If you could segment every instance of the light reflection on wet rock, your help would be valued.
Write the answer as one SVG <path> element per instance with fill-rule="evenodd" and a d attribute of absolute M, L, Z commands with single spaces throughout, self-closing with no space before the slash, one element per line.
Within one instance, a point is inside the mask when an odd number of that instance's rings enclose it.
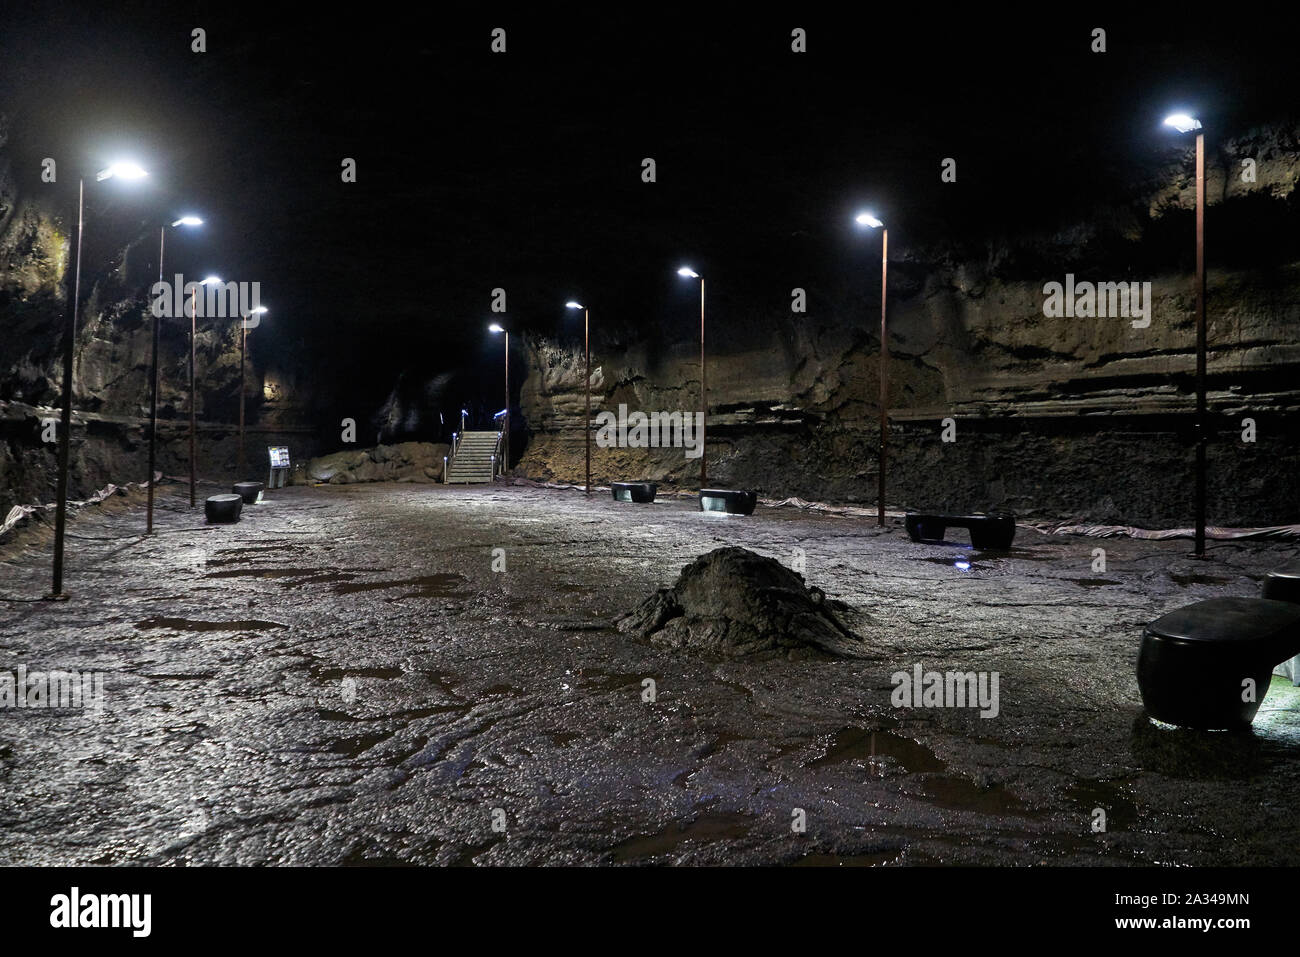
<path fill-rule="evenodd" d="M 395 864 L 1143 864 L 1288 863 L 1300 742 L 1300 697 L 1278 678 L 1250 735 L 1235 746 L 1151 728 L 1141 714 L 1133 668 L 1142 624 L 1190 600 L 1248 593 L 1291 549 L 1263 542 L 1215 544 L 1210 563 L 1189 560 L 1187 543 L 1108 540 L 1105 575 L 1090 571 L 1094 540 L 1023 533 L 1013 553 L 984 555 L 958 545 L 918 545 L 870 520 L 762 507 L 746 521 L 713 522 L 686 499 L 634 514 L 608 500 L 527 488 L 371 485 L 279 489 L 234 526 L 206 527 L 170 489 L 160 499 L 158 535 L 144 539 L 139 503 L 80 512 L 69 527 L 68 603 L 0 602 L 0 646 L 6 663 L 104 673 L 102 712 L 22 708 L 0 713 L 0 863 Z M 704 655 L 620 633 L 613 622 L 702 555 L 733 545 L 788 566 L 836 600 L 835 617 L 872 657 Z M 996 720 L 956 708 L 893 708 L 890 674 L 915 667 L 1000 672 L 1003 699 Z M 5 595 L 38 598 L 48 585 L 49 540 L 36 535 L 4 545 Z M 1095 807 L 1107 809 L 1107 830 L 1090 829 Z M 805 810 L 807 831 L 791 831 L 793 808 Z"/>

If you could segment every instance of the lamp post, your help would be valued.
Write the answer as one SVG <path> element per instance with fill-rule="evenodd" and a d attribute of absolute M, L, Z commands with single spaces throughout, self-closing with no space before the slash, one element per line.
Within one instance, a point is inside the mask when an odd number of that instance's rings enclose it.
<path fill-rule="evenodd" d="M 586 473 L 585 494 L 590 497 L 591 491 L 591 396 L 589 325 L 589 309 L 576 301 L 566 302 L 566 308 L 573 309 L 582 309 L 584 313 L 585 386 L 585 419 L 584 424 Z"/>
<path fill-rule="evenodd" d="M 1206 457 L 1208 437 L 1206 388 L 1207 342 L 1205 307 L 1205 291 L 1206 287 L 1204 245 L 1205 195 L 1204 136 L 1200 120 L 1186 114 L 1172 114 L 1163 123 L 1181 133 L 1196 132 L 1195 146 L 1196 180 L 1196 273 L 1194 282 L 1197 344 L 1196 367 L 1196 404 L 1195 553 L 1198 557 L 1204 555 L 1206 520 Z"/>
<path fill-rule="evenodd" d="M 79 302 L 82 242 L 84 229 L 84 176 L 79 181 L 77 249 L 74 279 L 74 295 L 65 324 L 64 333 L 62 404 L 59 435 L 55 538 L 53 559 L 51 599 L 60 600 L 65 598 L 62 587 L 63 579 L 64 544 L 70 445 L 72 392 L 77 311 Z M 96 181 L 101 182 L 114 177 L 126 180 L 135 180 L 148 176 L 147 172 L 137 165 L 129 162 L 114 164 L 96 173 Z"/>
<path fill-rule="evenodd" d="M 159 383 L 158 364 L 159 342 L 159 317 L 155 311 L 153 320 L 150 383 L 150 437 L 148 461 L 147 519 L 146 534 L 152 534 L 155 489 L 157 420 L 157 404 Z M 163 225 L 160 230 L 159 279 L 160 287 L 164 280 L 164 265 L 165 237 L 167 226 Z M 196 216 L 185 216 L 171 223 L 171 227 L 202 225 L 203 221 Z"/>
<path fill-rule="evenodd" d="M 862 212 L 854 219 L 859 225 L 882 229 L 881 273 L 882 277 L 880 333 L 881 343 L 879 377 L 879 413 L 880 441 L 878 455 L 878 526 L 885 526 L 885 509 L 888 430 L 888 361 L 889 357 L 887 331 L 887 252 L 888 230 L 881 221 L 868 212 Z"/>
<path fill-rule="evenodd" d="M 700 344 L 701 388 L 700 439 L 701 458 L 700 489 L 703 490 L 707 484 L 707 448 L 706 444 L 707 398 L 706 360 L 705 343 L 705 284 L 702 276 L 689 267 L 683 266 L 676 271 L 680 277 L 698 279 L 700 284 Z"/>
<path fill-rule="evenodd" d="M 260 316 L 268 312 L 267 307 L 257 306 L 241 319 L 241 365 L 238 453 L 238 469 L 242 480 L 245 462 L 245 452 L 244 437 L 246 384 L 245 379 L 247 332 L 252 328 L 256 328 L 260 323 Z M 250 325 L 250 316 L 252 320 Z"/>
<path fill-rule="evenodd" d="M 191 285 L 190 374 L 190 392 L 189 403 L 190 409 L 189 452 L 190 479 L 189 488 L 190 506 L 194 507 L 196 503 L 196 341 L 197 289 L 199 285 L 210 285 L 220 283 L 220 278 L 210 275 L 199 283 Z"/>
<path fill-rule="evenodd" d="M 505 400 L 502 431 L 502 474 L 509 464 L 510 412 L 509 368 L 509 331 L 497 323 L 489 325 L 489 331 L 495 334 L 504 334 L 505 340 L 504 358 L 505 370 Z"/>

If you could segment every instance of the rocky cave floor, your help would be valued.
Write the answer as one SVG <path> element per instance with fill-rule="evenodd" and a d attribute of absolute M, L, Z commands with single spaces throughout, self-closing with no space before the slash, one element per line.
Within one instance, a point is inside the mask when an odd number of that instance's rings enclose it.
<path fill-rule="evenodd" d="M 638 507 L 570 490 L 377 484 L 275 490 L 237 525 L 205 527 L 179 487 L 163 489 L 158 534 L 146 540 L 138 496 L 83 510 L 68 527 L 68 602 L 48 603 L 49 532 L 27 531 L 0 554 L 0 666 L 105 672 L 103 710 L 10 709 L 0 715 L 0 864 L 42 864 L 1100 864 L 1289 864 L 1300 832 L 1292 802 L 1300 776 L 1300 689 L 1277 677 L 1250 734 L 1196 733 L 1157 727 L 1142 714 L 1133 668 L 1143 624 L 1200 597 L 1258 594 L 1262 574 L 1292 556 L 1294 545 L 1255 542 L 1211 543 L 1208 560 L 1190 558 L 1190 543 L 1046 536 L 1021 528 L 1013 552 L 983 555 L 959 544 L 912 545 L 899 525 L 881 531 L 870 518 L 761 507 L 749 518 L 700 513 L 689 498 Z M 701 553 L 733 543 L 792 564 L 803 550 L 807 580 L 850 608 L 842 616 L 877 656 L 867 660 L 708 660 L 659 649 L 616 631 L 611 622 Z M 973 709 L 893 708 L 890 675 L 920 664 L 928 670 L 998 671 L 1000 714 L 984 719 Z M 1096 547 L 1106 548 L 1107 571 L 1091 571 Z M 1106 810 L 1106 831 L 1093 832 L 1093 809 Z M 642 701 L 644 678 L 655 680 L 656 701 Z M 792 829 L 797 808 L 806 814 L 806 832 Z"/>

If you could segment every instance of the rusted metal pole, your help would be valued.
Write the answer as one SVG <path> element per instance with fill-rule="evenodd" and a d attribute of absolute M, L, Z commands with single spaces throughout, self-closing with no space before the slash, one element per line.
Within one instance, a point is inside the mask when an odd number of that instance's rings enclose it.
<path fill-rule="evenodd" d="M 879 410 L 880 422 L 880 435 L 878 469 L 878 526 L 885 526 L 885 509 L 887 454 L 889 428 L 888 423 L 888 364 L 889 358 L 887 328 L 887 271 L 888 257 L 887 253 L 888 231 L 886 227 L 882 234 L 882 273 L 880 370 L 879 375 L 880 385 Z"/>
<path fill-rule="evenodd" d="M 160 320 L 156 310 L 150 308 L 153 313 L 150 387 L 150 435 L 148 461 L 147 518 L 146 534 L 152 534 L 155 488 L 157 421 L 158 379 L 159 327 Z M 159 284 L 163 282 L 165 239 L 166 224 L 160 227 Z"/>
<path fill-rule="evenodd" d="M 245 424 L 246 370 L 246 350 L 247 328 L 245 324 L 246 320 L 241 318 L 240 328 L 241 334 L 241 375 L 239 421 L 238 469 L 241 482 L 244 476 L 245 458 L 244 432 Z"/>
<path fill-rule="evenodd" d="M 705 337 L 705 285 L 703 277 L 700 277 L 700 346 L 701 368 L 701 404 L 700 437 L 701 461 L 700 486 L 702 491 L 707 485 L 707 454 L 706 435 L 707 413 L 707 391 Z"/>
<path fill-rule="evenodd" d="M 51 599 L 64 599 L 63 588 L 64 539 L 65 533 L 70 444 L 74 357 L 77 311 L 78 307 L 84 221 L 84 178 L 79 183 L 77 254 L 74 283 L 74 296 L 65 325 L 64 340 L 62 405 L 59 438 L 56 519 Z"/>
<path fill-rule="evenodd" d="M 190 496 L 190 506 L 194 507 L 196 503 L 196 310 L 196 296 L 197 286 L 191 288 L 190 371 L 190 430 L 189 434 Z"/>
<path fill-rule="evenodd" d="M 1195 505 L 1196 512 L 1195 553 L 1199 556 L 1204 554 L 1206 531 L 1206 456 L 1208 437 L 1206 386 L 1206 365 L 1207 337 L 1205 307 L 1206 280 L 1204 238 L 1205 200 L 1204 132 L 1196 136 L 1196 272 L 1195 288 L 1197 337 L 1196 379 L 1197 399 L 1196 440 L 1196 482 Z"/>
<path fill-rule="evenodd" d="M 591 386 L 590 363 L 589 309 L 584 307 L 585 374 L 586 380 L 585 398 L 586 404 L 585 432 L 586 478 L 586 495 L 590 497 L 591 491 Z"/>
<path fill-rule="evenodd" d="M 509 334 L 508 329 L 505 333 L 505 401 L 503 423 L 502 461 L 501 465 L 503 478 L 509 462 L 510 410 L 509 363 Z"/>

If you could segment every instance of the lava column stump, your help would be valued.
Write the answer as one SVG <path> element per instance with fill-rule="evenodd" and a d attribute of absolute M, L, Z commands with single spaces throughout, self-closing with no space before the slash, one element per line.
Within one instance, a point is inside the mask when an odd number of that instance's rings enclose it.
<path fill-rule="evenodd" d="M 261 493 L 264 488 L 264 484 L 256 481 L 248 481 L 233 484 L 232 492 L 240 496 L 244 504 L 253 504 L 257 502 Z"/>
<path fill-rule="evenodd" d="M 234 523 L 240 520 L 244 500 L 242 495 L 230 493 L 210 496 L 205 501 L 205 515 L 208 523 Z"/>
<path fill-rule="evenodd" d="M 757 500 L 756 492 L 739 490 L 709 489 L 701 489 L 699 495 L 699 507 L 701 511 L 718 511 L 730 514 L 749 515 L 753 513 Z"/>
<path fill-rule="evenodd" d="M 1016 529 L 1015 516 L 1008 514 L 949 515 L 928 513 L 910 512 L 905 515 L 905 527 L 912 542 L 942 542 L 949 527 L 960 527 L 969 529 L 971 544 L 976 549 L 1001 551 L 1010 549 L 1014 540 Z"/>
<path fill-rule="evenodd" d="M 640 504 L 654 503 L 657 492 L 657 483 L 651 482 L 615 482 L 611 484 L 611 493 L 615 501 L 628 502 Z"/>
<path fill-rule="evenodd" d="M 1300 652 L 1300 605 L 1269 599 L 1243 598 L 1221 598 L 1203 601 L 1172 611 L 1146 626 L 1138 656 L 1137 677 L 1144 706 L 1151 717 L 1173 725 L 1206 730 L 1242 729 L 1249 726 L 1266 695 L 1274 666 Z"/>

